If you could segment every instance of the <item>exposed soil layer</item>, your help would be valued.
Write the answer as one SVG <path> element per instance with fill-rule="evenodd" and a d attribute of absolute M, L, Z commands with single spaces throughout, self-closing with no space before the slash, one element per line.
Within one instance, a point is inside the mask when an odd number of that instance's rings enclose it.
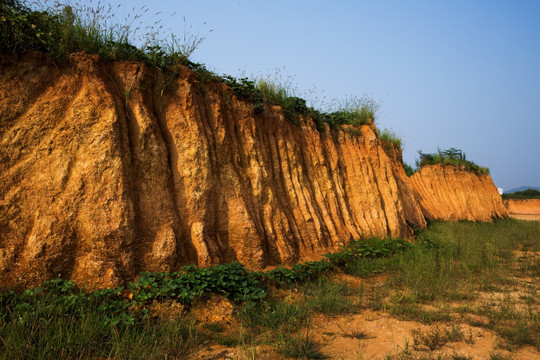
<path fill-rule="evenodd" d="M 39 54 L 0 57 L 0 283 L 4 286 L 32 286 L 54 277 L 70 279 L 87 288 L 115 286 L 132 279 L 140 271 L 170 271 L 191 262 L 203 266 L 239 260 L 253 269 L 314 258 L 354 238 L 369 236 L 411 237 L 412 226 L 425 229 L 425 218 L 461 219 L 463 214 L 456 204 L 462 202 L 471 208 L 465 219 L 486 220 L 506 214 L 491 193 L 492 182 L 489 176 L 474 176 L 448 170 L 423 176 L 413 188 L 394 153 L 389 156 L 371 126 L 362 126 L 359 137 L 338 129 L 319 132 L 311 119 L 299 119 L 299 126 L 286 120 L 279 107 L 269 107 L 257 114 L 251 104 L 238 97 L 224 84 L 202 82 L 195 74 L 182 67 L 176 75 L 160 73 L 138 63 L 124 62 L 104 63 L 98 56 L 76 53 L 67 64 L 56 64 Z M 447 191 L 443 197 L 437 189 L 455 188 L 462 197 Z M 442 208 L 436 214 L 429 204 Z"/>
<path fill-rule="evenodd" d="M 418 201 L 426 218 L 430 220 L 455 221 L 461 220 L 478 221 L 490 221 L 494 218 L 507 218 L 507 213 L 500 195 L 489 174 L 480 174 L 449 165 L 433 165 L 424 167 L 410 177 L 411 183 Z"/>
<path fill-rule="evenodd" d="M 523 220 L 540 220 L 540 199 L 523 199 L 519 200 L 515 199 L 507 199 L 509 200 L 504 200 L 504 204 L 507 210 L 509 216 L 515 218 Z"/>

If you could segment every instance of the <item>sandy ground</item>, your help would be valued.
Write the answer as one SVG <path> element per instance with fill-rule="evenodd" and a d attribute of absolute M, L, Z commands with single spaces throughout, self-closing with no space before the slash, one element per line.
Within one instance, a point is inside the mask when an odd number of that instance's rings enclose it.
<path fill-rule="evenodd" d="M 458 355 L 475 359 L 490 359 L 490 354 L 497 353 L 507 356 L 511 354 L 514 360 L 521 359 L 525 360 L 540 359 L 540 352 L 531 347 L 524 347 L 512 353 L 506 350 L 499 349 L 499 344 L 498 336 L 491 331 L 459 322 L 448 324 L 439 323 L 430 325 L 426 325 L 413 321 L 398 320 L 383 313 L 368 310 L 358 315 L 328 319 L 322 316 L 315 320 L 317 332 L 316 338 L 320 339 L 323 344 L 322 352 L 328 355 L 333 359 L 385 359 L 389 357 L 397 359 L 409 356 L 409 358 L 433 358 Z M 462 341 L 449 343 L 434 351 L 414 342 L 414 332 L 428 334 L 438 331 L 451 331 L 452 326 L 459 326 L 466 339 Z M 365 338 L 358 339 L 353 336 L 360 333 Z"/>
<path fill-rule="evenodd" d="M 329 359 L 343 360 L 362 359 L 449 359 L 456 355 L 472 359 L 490 359 L 492 355 L 498 354 L 514 360 L 527 360 L 540 359 L 540 352 L 529 346 L 512 351 L 501 348 L 501 343 L 497 334 L 484 328 L 471 326 L 465 322 L 445 323 L 439 323 L 427 325 L 414 321 L 399 320 L 382 312 L 366 310 L 359 314 L 343 316 L 329 317 L 319 314 L 312 318 L 312 324 L 303 336 L 308 336 L 322 345 L 321 350 Z M 219 345 L 214 345 L 195 353 L 191 359 L 202 359 L 206 360 L 223 359 L 285 359 L 278 353 L 271 346 L 265 345 L 230 348 Z M 428 334 L 438 331 L 450 330 L 454 325 L 459 327 L 464 335 L 464 340 L 457 342 L 451 342 L 433 351 L 415 342 L 413 332 Z"/>
<path fill-rule="evenodd" d="M 521 214 L 509 213 L 509 215 L 512 219 L 513 218 L 521 220 L 536 221 L 540 221 L 540 214 Z"/>
<path fill-rule="evenodd" d="M 476 326 L 471 324 L 489 324 L 489 318 L 471 313 L 460 313 L 459 308 L 463 306 L 499 306 L 510 298 L 518 309 L 527 306 L 522 299 L 525 291 L 536 294 L 539 288 L 538 279 L 528 278 L 515 278 L 516 282 L 511 287 L 494 291 L 481 292 L 475 300 L 462 302 L 425 305 L 426 309 L 438 309 L 452 315 L 454 321 L 436 322 L 427 324 L 394 316 L 386 312 L 365 309 L 353 314 L 335 315 L 316 314 L 312 316 L 308 327 L 296 336 L 303 338 L 308 338 L 320 345 L 320 351 L 330 359 L 344 360 L 355 359 L 386 359 L 390 360 L 427 359 L 500 359 L 529 360 L 540 359 L 540 351 L 531 346 L 516 348 L 505 346 L 505 342 L 496 332 L 480 325 Z M 189 359 L 220 359 L 288 359 L 278 352 L 272 345 L 259 343 L 252 345 L 248 344 L 231 348 L 214 344 L 202 348 Z M 462 335 L 460 341 L 448 341 L 432 350 L 420 339 L 417 334 L 430 336 L 436 333 L 444 334 L 458 328 Z M 534 311 L 540 311 L 540 303 L 533 303 Z M 540 252 L 533 255 L 540 256 Z"/>
<path fill-rule="evenodd" d="M 438 321 L 428 324 L 398 316 L 364 307 L 353 313 L 339 315 L 315 314 L 311 317 L 309 325 L 296 335 L 300 339 L 309 338 L 319 345 L 320 352 L 330 359 L 342 360 L 363 359 L 407 360 L 412 359 L 439 359 L 443 360 L 460 359 L 493 359 L 533 360 L 540 359 L 540 351 L 532 346 L 512 346 L 498 334 L 489 328 L 490 320 L 484 313 L 473 310 L 483 308 L 497 310 L 507 306 L 512 313 L 523 312 L 540 313 L 540 302 L 535 300 L 540 290 L 540 283 L 534 273 L 517 272 L 507 285 L 500 285 L 489 290 L 482 290 L 472 299 L 453 302 L 430 302 L 420 306 L 423 310 L 436 311 L 450 316 L 451 321 Z M 253 344 L 247 343 L 240 346 L 228 347 L 210 342 L 188 358 L 190 359 L 212 360 L 219 359 L 288 359 L 280 353 L 271 340 L 265 340 L 259 337 Z M 383 285 L 387 278 L 384 274 L 367 279 L 341 274 L 334 279 L 354 287 L 367 287 L 375 288 Z M 528 250 L 515 250 L 514 254 L 519 261 L 514 264 L 515 270 L 528 266 L 540 257 L 540 252 Z M 432 338 L 434 334 L 446 334 L 456 329 L 460 332 L 459 337 L 442 341 L 436 346 L 424 339 Z M 231 308 L 222 306 L 226 311 L 227 319 L 223 319 L 230 329 L 241 327 Z M 212 317 L 221 312 L 218 300 L 208 304 L 205 308 L 210 309 Z M 217 321 L 206 317 L 202 321 Z M 462 311 L 465 307 L 470 310 Z"/>

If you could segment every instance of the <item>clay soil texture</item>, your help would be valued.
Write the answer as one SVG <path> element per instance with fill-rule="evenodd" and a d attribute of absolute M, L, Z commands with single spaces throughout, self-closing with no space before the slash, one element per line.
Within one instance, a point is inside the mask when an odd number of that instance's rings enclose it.
<path fill-rule="evenodd" d="M 508 212 L 508 215 L 513 218 L 523 220 L 540 221 L 540 199 L 507 199 L 509 200 L 504 200 L 504 204 Z"/>

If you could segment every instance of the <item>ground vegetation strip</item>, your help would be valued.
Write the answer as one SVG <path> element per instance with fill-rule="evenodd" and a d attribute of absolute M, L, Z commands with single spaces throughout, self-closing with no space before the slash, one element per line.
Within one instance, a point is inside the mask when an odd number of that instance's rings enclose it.
<path fill-rule="evenodd" d="M 353 242 L 335 254 L 330 254 L 320 261 L 295 265 L 291 268 L 279 267 L 265 273 L 246 270 L 240 263 L 234 263 L 207 268 L 187 267 L 176 273 L 143 273 L 138 280 L 122 288 L 85 292 L 69 281 L 58 279 L 45 282 L 41 287 L 23 291 L 5 290 L 0 296 L 0 359 L 99 358 L 230 358 L 361 358 L 369 355 L 374 343 L 385 344 L 382 358 L 475 358 L 474 348 L 491 336 L 493 342 L 484 350 L 497 358 L 520 353 L 540 354 L 540 320 L 537 296 L 540 271 L 540 222 L 505 220 L 491 224 L 466 222 L 433 224 L 428 230 L 420 233 L 414 241 L 370 239 Z M 404 339 L 396 339 L 396 344 L 386 344 L 370 325 L 379 321 L 411 325 Z M 347 354 L 339 353 L 352 343 L 356 347 Z"/>

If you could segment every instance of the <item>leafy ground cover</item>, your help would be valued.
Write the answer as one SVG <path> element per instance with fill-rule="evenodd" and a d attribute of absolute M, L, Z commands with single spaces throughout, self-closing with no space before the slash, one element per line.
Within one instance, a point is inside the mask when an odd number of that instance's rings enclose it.
<path fill-rule="evenodd" d="M 500 356 L 526 347 L 540 350 L 540 321 L 537 295 L 540 272 L 540 223 L 507 220 L 491 224 L 467 223 L 436 223 L 427 231 L 420 233 L 415 241 L 370 239 L 353 242 L 335 254 L 329 254 L 321 261 L 299 264 L 289 268 L 279 267 L 265 273 L 246 270 L 240 263 L 234 263 L 207 268 L 186 267 L 175 273 L 143 273 L 137 281 L 122 288 L 101 290 L 90 293 L 80 290 L 71 282 L 59 279 L 46 282 L 40 287 L 22 292 L 5 291 L 0 294 L 0 358 L 10 359 L 85 358 L 204 358 L 205 352 L 214 357 L 215 351 L 235 354 L 236 358 L 333 358 L 335 335 L 323 335 L 337 332 L 327 328 L 330 323 L 339 325 L 341 335 L 358 346 L 377 340 L 377 334 L 368 332 L 366 327 L 351 328 L 350 319 L 365 318 L 367 313 L 425 326 L 409 332 L 410 346 L 400 352 L 401 359 L 445 353 L 451 344 L 480 341 L 470 334 L 471 326 L 495 334 L 499 348 L 491 349 Z M 212 294 L 229 301 L 235 309 L 231 319 L 224 323 L 198 321 L 194 309 Z M 164 305 L 170 314 L 173 303 L 182 309 L 173 316 L 157 316 L 154 308 Z"/>

